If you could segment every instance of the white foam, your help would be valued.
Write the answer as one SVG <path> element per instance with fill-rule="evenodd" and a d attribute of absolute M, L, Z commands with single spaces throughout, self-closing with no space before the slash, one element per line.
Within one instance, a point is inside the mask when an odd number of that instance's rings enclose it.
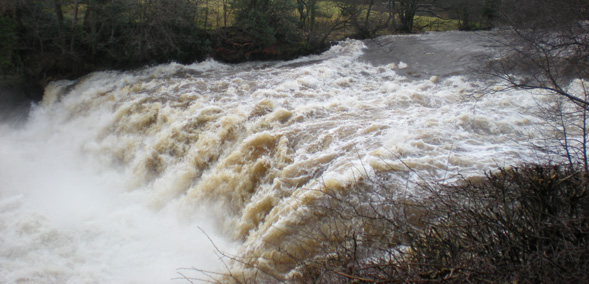
<path fill-rule="evenodd" d="M 213 240 L 224 249 L 246 254 L 266 246 L 262 237 L 270 235 L 274 222 L 297 223 L 289 213 L 310 211 L 297 196 L 316 198 L 314 190 L 328 183 L 336 189 L 350 183 L 361 173 L 401 173 L 405 177 L 409 166 L 417 173 L 437 179 L 448 178 L 459 171 L 465 176 L 478 174 L 497 165 L 517 163 L 534 155 L 523 143 L 539 133 L 530 130 L 540 121 L 533 111 L 537 103 L 528 93 L 514 91 L 477 97 L 479 82 L 469 82 L 466 77 L 432 78 L 412 81 L 395 73 L 394 68 L 406 68 L 403 63 L 377 67 L 358 60 L 365 45 L 360 41 L 348 40 L 319 55 L 283 63 L 252 63 L 228 66 L 211 60 L 187 66 L 173 63 L 131 72 L 97 72 L 75 82 L 65 81 L 53 84 L 47 91 L 46 103 L 34 109 L 30 120 L 23 130 L 0 129 L 0 268 L 0 282 L 86 283 L 163 283 L 176 276 L 176 268 L 195 266 L 202 269 L 217 269 L 220 265 L 207 238 L 196 226 L 204 227 Z"/>
<path fill-rule="evenodd" d="M 50 113 L 37 109 L 28 129 L 13 132 L 3 129 L 1 134 L 0 149 L 0 245 L 0 283 L 28 282 L 33 283 L 166 283 L 176 276 L 176 268 L 194 265 L 215 270 L 219 265 L 213 246 L 197 226 L 203 227 L 221 247 L 229 247 L 225 240 L 216 236 L 216 226 L 206 221 L 209 217 L 178 218 L 176 211 L 171 209 L 173 202 L 159 211 L 154 211 L 143 205 L 150 193 L 146 189 L 129 192 L 124 186 L 125 174 L 86 156 L 80 146 L 97 137 L 91 125 L 80 125 L 80 120 L 70 124 L 63 118 L 59 118 L 66 110 L 58 109 Z M 102 116 L 94 113 L 93 118 Z"/>

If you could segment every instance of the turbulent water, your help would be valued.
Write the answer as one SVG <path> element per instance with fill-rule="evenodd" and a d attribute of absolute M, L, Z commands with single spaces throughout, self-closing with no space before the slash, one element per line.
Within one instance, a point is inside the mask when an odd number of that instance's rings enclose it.
<path fill-rule="evenodd" d="M 451 181 L 460 173 L 467 177 L 498 166 L 513 164 L 535 157 L 526 143 L 535 137 L 537 97 L 518 91 L 496 92 L 489 79 L 477 79 L 466 66 L 476 66 L 478 55 L 494 56 L 490 48 L 476 34 L 454 33 L 383 37 L 373 41 L 344 41 L 325 53 L 287 62 L 253 63 L 229 65 L 208 61 L 191 65 L 167 64 L 130 72 L 97 72 L 75 81 L 58 81 L 47 87 L 43 101 L 33 108 L 25 125 L 0 124 L 0 283 L 185 283 L 177 269 L 194 267 L 214 271 L 225 269 L 217 252 L 264 260 L 274 253 L 268 242 L 288 248 L 288 232 L 305 223 L 309 200 L 319 197 L 316 188 L 346 189 L 360 174 L 387 174 L 409 180 L 421 177 Z M 276 268 L 276 274 L 289 273 Z M 196 271 L 180 270 L 184 274 Z"/>

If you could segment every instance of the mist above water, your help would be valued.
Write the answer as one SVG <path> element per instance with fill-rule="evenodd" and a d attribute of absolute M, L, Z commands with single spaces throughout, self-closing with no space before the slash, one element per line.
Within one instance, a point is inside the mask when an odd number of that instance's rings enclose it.
<path fill-rule="evenodd" d="M 182 221 L 174 210 L 164 208 L 158 211 L 149 209 L 145 204 L 148 187 L 140 188 L 130 191 L 124 186 L 125 175 L 112 165 L 103 163 L 84 151 L 84 145 L 96 138 L 94 125 L 77 122 L 67 123 L 69 113 L 62 109 L 52 111 L 39 106 L 33 110 L 33 114 L 25 128 L 17 130 L 7 126 L 1 127 L 0 158 L 0 240 L 0 283 L 165 283 L 177 276 L 175 270 L 186 265 L 196 265 L 212 269 L 216 267 L 216 257 L 212 246 L 197 226 L 207 229 L 214 236 L 215 226 L 203 217 L 193 221 Z M 99 117 L 91 117 L 86 123 L 98 122 Z M 223 245 L 223 240 L 218 238 L 219 245 Z"/>
<path fill-rule="evenodd" d="M 0 283 L 165 283 L 178 276 L 176 269 L 186 267 L 214 270 L 223 268 L 209 237 L 221 250 L 251 258 L 267 259 L 273 252 L 270 243 L 294 249 L 285 234 L 306 222 L 310 209 L 306 205 L 318 188 L 347 189 L 359 174 L 387 174 L 399 179 L 417 180 L 421 176 L 452 182 L 459 173 L 470 177 L 499 165 L 514 164 L 534 157 L 526 143 L 535 136 L 537 99 L 528 93 L 512 91 L 482 95 L 483 89 L 493 83 L 466 74 L 465 64 L 477 65 L 479 55 L 493 56 L 492 51 L 471 34 L 455 33 L 384 37 L 373 41 L 344 41 L 324 54 L 291 61 L 227 65 L 212 61 L 189 65 L 167 64 L 130 72 L 97 72 L 75 81 L 54 82 L 46 89 L 43 101 L 32 109 L 27 123 L 19 128 L 0 124 Z M 279 275 L 289 273 L 265 263 Z"/>

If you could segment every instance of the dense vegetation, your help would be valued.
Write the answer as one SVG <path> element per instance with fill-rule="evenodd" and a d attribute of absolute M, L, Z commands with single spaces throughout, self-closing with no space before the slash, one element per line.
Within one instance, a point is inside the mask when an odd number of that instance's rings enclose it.
<path fill-rule="evenodd" d="M 179 0 L 172 1 L 156 0 L 0 0 L 0 73 L 4 81 L 24 79 L 41 86 L 52 80 L 78 77 L 89 72 L 102 69 L 122 69 L 172 61 L 187 63 L 201 60 L 210 56 L 225 62 L 239 62 L 249 60 L 285 59 L 324 50 L 331 42 L 345 37 L 366 38 L 385 33 L 412 32 L 427 29 L 469 29 L 490 27 L 497 1 L 487 0 L 468 1 L 454 0 L 389 0 L 385 1 L 361 0 Z"/>

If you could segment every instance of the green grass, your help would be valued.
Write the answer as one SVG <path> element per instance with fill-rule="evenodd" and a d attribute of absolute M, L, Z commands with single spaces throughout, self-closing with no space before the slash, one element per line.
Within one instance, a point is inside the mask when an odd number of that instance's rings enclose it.
<path fill-rule="evenodd" d="M 444 31 L 457 30 L 459 25 L 458 20 L 449 20 L 441 19 L 436 17 L 422 16 L 415 16 L 414 21 L 414 28 L 419 31 Z"/>

